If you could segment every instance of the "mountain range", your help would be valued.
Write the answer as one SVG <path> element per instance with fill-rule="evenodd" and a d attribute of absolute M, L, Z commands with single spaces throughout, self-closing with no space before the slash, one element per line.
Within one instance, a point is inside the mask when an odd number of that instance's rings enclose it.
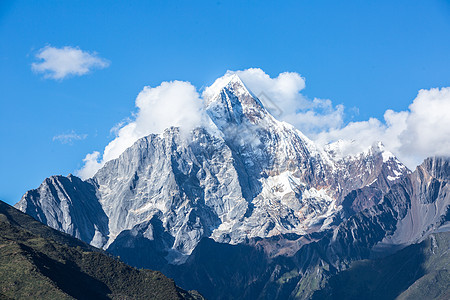
<path fill-rule="evenodd" d="M 450 192 L 447 183 L 450 177 L 450 159 L 445 157 L 428 158 L 412 172 L 379 142 L 360 153 L 351 153 L 352 142 L 340 140 L 322 147 L 289 124 L 276 120 L 237 75 L 232 75 L 227 82 L 210 93 L 205 100 L 206 119 L 201 126 L 188 131 L 178 127 L 167 128 L 162 134 L 151 134 L 138 140 L 117 158 L 109 161 L 91 178 L 84 180 L 72 175 L 48 177 L 37 189 L 28 191 L 14 207 L 43 223 L 117 256 L 132 266 L 160 270 L 186 289 L 196 289 L 210 299 L 285 299 L 338 298 L 347 279 L 361 273 L 370 275 L 371 263 L 381 261 L 380 272 L 390 272 L 389 258 L 400 262 L 410 250 L 417 254 L 416 267 L 428 261 L 448 261 L 448 237 L 450 214 Z M 424 268 L 397 288 L 385 291 L 388 298 L 395 298 L 411 288 L 410 295 L 418 295 L 415 287 L 426 284 L 427 273 L 443 287 L 434 291 L 436 298 L 448 295 L 448 274 L 446 266 Z M 440 260 L 434 258 L 435 253 L 422 250 L 439 240 L 437 247 L 444 258 Z M 362 293 L 368 289 L 355 288 Z"/>

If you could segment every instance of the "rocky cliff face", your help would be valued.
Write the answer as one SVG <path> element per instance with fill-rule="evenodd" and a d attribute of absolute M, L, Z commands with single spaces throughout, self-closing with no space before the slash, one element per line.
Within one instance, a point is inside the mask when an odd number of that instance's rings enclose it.
<path fill-rule="evenodd" d="M 421 241 L 423 237 L 433 232 L 440 231 L 446 231 L 450 229 L 448 222 L 450 219 L 450 190 L 448 184 L 450 167 L 449 169 L 450 159 L 441 157 L 427 158 L 414 172 L 406 177 L 396 185 L 392 187 L 391 191 L 386 195 L 385 199 L 392 202 L 401 204 L 399 211 L 399 216 L 395 234 L 384 239 L 380 246 L 391 244 L 396 245 L 405 245 Z"/>
<path fill-rule="evenodd" d="M 196 287 L 203 291 L 206 297 L 216 299 L 238 298 L 245 299 L 336 299 L 329 293 L 347 294 L 356 299 L 367 298 L 368 290 L 373 295 L 388 295 L 385 299 L 393 299 L 410 287 L 416 280 L 425 281 L 421 277 L 437 269 L 448 274 L 448 265 L 427 266 L 420 252 L 408 257 L 410 249 L 422 249 L 417 244 L 437 233 L 449 236 L 450 195 L 447 190 L 447 181 L 440 171 L 446 168 L 450 162 L 449 158 L 429 158 L 411 174 L 407 175 L 384 195 L 378 197 L 377 204 L 353 213 L 350 217 L 343 219 L 333 228 L 300 236 L 289 234 L 262 239 L 253 239 L 235 246 L 215 242 L 211 240 L 202 240 L 184 265 L 170 266 L 163 271 L 179 281 L 182 286 L 189 288 Z M 344 201 L 349 202 L 372 195 L 363 189 L 350 193 Z M 438 258 L 448 262 L 449 243 L 440 246 Z M 361 264 L 380 269 L 374 278 L 366 279 L 373 275 L 373 269 L 365 267 L 363 274 L 359 270 L 359 260 L 365 260 Z M 448 287 L 446 279 L 435 273 L 435 282 Z M 355 274 L 351 281 L 344 282 L 346 289 L 341 288 L 342 278 L 346 278 L 347 274 Z M 439 295 L 444 291 L 428 286 L 421 286 Z M 385 281 L 394 273 L 396 282 Z M 432 184 L 435 180 L 441 181 L 438 189 Z M 401 252 L 396 252 L 410 244 L 414 244 Z M 355 285 L 365 283 L 365 288 Z M 417 186 L 413 188 L 412 182 L 417 182 Z M 435 255 L 435 250 L 432 246 L 431 253 Z M 426 199 L 429 204 L 421 204 Z M 349 272 L 341 273 L 350 267 Z M 373 279 L 378 283 L 372 286 Z M 418 181 L 419 177 L 427 180 Z M 360 273 L 365 277 L 359 278 Z M 387 258 L 383 257 L 395 253 Z M 410 269 L 403 269 L 406 265 Z M 402 259 L 399 263 L 397 257 Z M 388 289 L 384 290 L 387 283 Z"/>
<path fill-rule="evenodd" d="M 108 234 L 108 218 L 104 212 L 96 194 L 98 186 L 92 180 L 84 181 L 73 175 L 67 177 L 61 176 L 53 176 L 48 178 L 42 183 L 38 189 L 28 191 L 16 206 L 20 210 L 35 218 L 37 220 L 53 228 L 74 236 L 95 246 L 100 247 L 105 244 Z"/>

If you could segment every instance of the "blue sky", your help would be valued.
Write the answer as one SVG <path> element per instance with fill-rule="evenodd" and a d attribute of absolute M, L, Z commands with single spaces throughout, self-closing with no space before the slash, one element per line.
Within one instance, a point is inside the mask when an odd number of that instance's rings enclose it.
<path fill-rule="evenodd" d="M 81 168 L 86 154 L 102 150 L 114 137 L 111 128 L 135 113 L 135 98 L 145 85 L 158 86 L 162 81 L 179 80 L 189 81 L 199 89 L 210 85 L 228 70 L 241 70 L 256 66 L 274 78 L 283 71 L 297 72 L 306 79 L 306 87 L 301 93 L 311 98 L 331 99 L 333 105 L 344 104 L 346 121 L 363 121 L 373 117 L 382 120 L 386 110 L 403 111 L 413 102 L 419 90 L 450 86 L 450 1 L 140 1 L 0 1 L 0 167 L 0 199 L 13 204 L 28 190 L 37 187 L 49 175 L 71 173 Z M 66 46 L 76 47 L 105 59 L 110 66 L 95 69 L 84 75 L 54 80 L 32 70 L 31 66 L 40 50 L 47 46 L 59 48 Z M 83 135 L 80 139 L 64 144 L 56 136 L 73 133 Z"/>

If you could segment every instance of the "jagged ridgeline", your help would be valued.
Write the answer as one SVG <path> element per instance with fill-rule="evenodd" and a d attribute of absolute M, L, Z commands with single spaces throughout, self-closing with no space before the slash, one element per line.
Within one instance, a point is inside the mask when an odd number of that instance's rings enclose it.
<path fill-rule="evenodd" d="M 152 134 L 137 141 L 117 158 L 108 162 L 91 178 L 83 181 L 75 176 L 53 176 L 45 180 L 40 187 L 25 194 L 15 207 L 42 222 L 120 257 L 133 266 L 157 269 L 174 278 L 184 288 L 197 289 L 208 298 L 217 299 L 239 298 L 250 299 L 260 298 L 275 299 L 297 298 L 308 299 L 327 286 L 329 280 L 358 260 L 389 255 L 411 244 L 420 242 L 433 232 L 448 230 L 450 200 L 447 183 L 450 172 L 448 158 L 429 158 L 412 173 L 379 142 L 361 153 L 348 155 L 342 150 L 349 145 L 342 140 L 321 148 L 290 124 L 276 120 L 237 76 L 233 75 L 205 99 L 208 121 L 188 134 L 175 127 L 169 128 L 161 134 Z"/>

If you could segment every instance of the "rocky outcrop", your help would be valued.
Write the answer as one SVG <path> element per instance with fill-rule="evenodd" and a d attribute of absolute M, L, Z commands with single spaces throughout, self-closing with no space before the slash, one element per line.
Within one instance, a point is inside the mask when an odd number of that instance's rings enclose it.
<path fill-rule="evenodd" d="M 109 232 L 108 227 L 108 218 L 105 213 L 97 196 L 97 186 L 93 180 L 84 181 L 73 175 L 65 176 L 53 176 L 47 179 L 36 189 L 28 191 L 23 197 L 21 201 L 14 206 L 37 220 L 53 228 L 69 234 L 93 245 L 97 247 L 103 246 L 107 240 Z"/>

